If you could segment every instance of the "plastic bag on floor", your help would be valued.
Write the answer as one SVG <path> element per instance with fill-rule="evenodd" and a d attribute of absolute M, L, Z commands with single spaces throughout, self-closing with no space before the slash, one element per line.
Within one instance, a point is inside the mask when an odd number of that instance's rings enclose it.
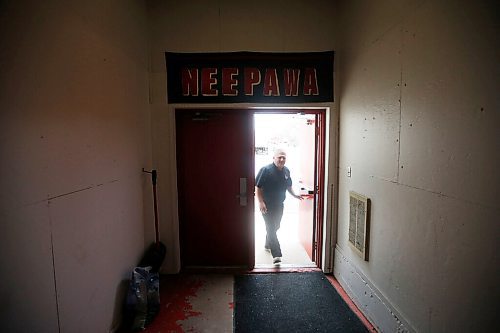
<path fill-rule="evenodd" d="M 153 273 L 150 272 L 148 276 L 147 285 L 147 312 L 146 325 L 150 324 L 159 312 L 160 310 L 160 306 L 159 283 L 159 272 Z"/>
<path fill-rule="evenodd" d="M 158 313 L 160 308 L 159 285 L 159 273 L 151 273 L 151 267 L 135 267 L 132 273 L 126 300 L 125 313 L 125 325 L 135 331 L 139 331 L 144 330 L 146 326 L 150 323 Z"/>

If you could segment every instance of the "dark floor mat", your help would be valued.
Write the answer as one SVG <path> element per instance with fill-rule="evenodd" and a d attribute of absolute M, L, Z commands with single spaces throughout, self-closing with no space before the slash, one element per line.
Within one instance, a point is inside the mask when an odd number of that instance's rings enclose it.
<path fill-rule="evenodd" d="M 364 325 L 343 300 L 330 283 L 322 272 L 304 272 L 297 273 L 258 274 L 242 275 L 235 276 L 235 284 L 234 297 L 235 301 L 234 328 L 235 333 L 294 332 L 369 332 Z"/>

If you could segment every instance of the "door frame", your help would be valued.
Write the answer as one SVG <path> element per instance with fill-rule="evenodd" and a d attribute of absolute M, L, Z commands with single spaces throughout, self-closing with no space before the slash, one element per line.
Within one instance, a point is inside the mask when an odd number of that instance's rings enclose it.
<path fill-rule="evenodd" d="M 323 240 L 324 225 L 325 221 L 324 207 L 326 194 L 325 190 L 325 172 L 327 169 L 326 152 L 327 126 L 327 111 L 330 107 L 285 107 L 281 106 L 271 107 L 251 107 L 203 106 L 192 106 L 188 107 L 175 107 L 173 111 L 174 117 L 174 127 L 176 131 L 176 114 L 185 110 L 199 110 L 207 113 L 233 109 L 236 112 L 248 112 L 253 114 L 260 113 L 294 114 L 298 113 L 309 114 L 314 114 L 316 121 L 316 135 L 315 168 L 315 180 L 316 184 L 314 205 L 313 228 L 313 260 L 318 268 L 322 268 L 323 252 L 325 250 Z M 248 269 L 252 270 L 255 266 L 255 219 L 252 214 L 251 224 L 249 222 L 248 233 L 249 247 Z M 254 163 L 255 153 L 255 128 L 253 128 L 252 147 L 249 147 L 253 153 L 251 159 Z M 180 265 L 181 269 L 184 267 L 182 260 L 182 246 L 179 242 Z M 248 186 L 254 188 L 255 179 L 249 179 Z M 178 225 L 180 233 L 180 222 L 178 219 Z M 178 189 L 176 189 L 177 196 L 178 198 Z M 177 137 L 175 133 L 175 142 Z M 254 198 L 250 201 L 253 203 Z"/>

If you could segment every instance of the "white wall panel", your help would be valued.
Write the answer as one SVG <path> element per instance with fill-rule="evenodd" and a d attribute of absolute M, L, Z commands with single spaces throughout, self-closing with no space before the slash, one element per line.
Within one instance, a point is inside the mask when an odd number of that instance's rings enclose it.
<path fill-rule="evenodd" d="M 172 0 L 168 1 L 150 1 L 148 5 L 150 18 L 151 48 L 151 66 L 152 72 L 165 72 L 164 52 L 229 52 L 238 51 L 271 52 L 304 52 L 333 50 L 334 46 L 333 30 L 336 23 L 333 18 L 334 5 L 332 1 L 317 1 L 310 3 L 299 1 L 267 1 L 263 0 L 253 1 L 220 1 L 216 3 L 199 0 L 182 2 Z"/>
<path fill-rule="evenodd" d="M 46 201 L 20 208 L 8 212 L 4 211 L 0 212 L 0 252 L 3 258 L 0 267 L 1 282 L 0 287 L 0 296 L 2 300 L 0 307 L 0 318 L 2 322 L 2 331 L 9 332 L 57 332 L 58 328 L 57 307 L 52 256 L 51 231 L 51 225 L 48 215 L 48 206 Z"/>
<path fill-rule="evenodd" d="M 0 320 L 9 332 L 106 332 L 118 323 L 123 295 L 122 282 L 143 252 L 144 246 L 143 201 L 143 189 L 150 187 L 140 168 L 150 166 L 151 158 L 148 105 L 148 60 L 146 14 L 145 5 L 137 2 L 95 1 L 82 2 L 53 0 L 41 2 L 25 0 L 2 3 L 0 26 L 0 171 L 0 214 L 2 223 L 1 244 L 4 255 L 1 260 L 2 274 L 10 283 L 1 293 L 10 299 L 8 306 L 0 308 Z M 54 247 L 54 263 L 51 254 L 52 243 Z"/>
<path fill-rule="evenodd" d="M 339 235 L 338 247 L 360 273 L 368 279 L 378 297 L 389 302 L 391 308 L 398 309 L 399 320 L 409 323 L 406 329 L 430 332 L 451 332 L 464 328 L 467 332 L 490 326 L 494 311 L 488 295 L 495 287 L 496 266 L 491 264 L 499 260 L 494 244 L 498 233 L 491 230 L 491 221 L 495 221 L 495 210 L 417 189 L 370 177 L 357 176 L 350 179 L 341 175 L 341 193 L 348 189 L 357 189 L 372 199 L 370 250 L 369 262 L 362 261 L 347 245 L 347 224 L 349 211 L 348 196 L 341 196 L 339 204 Z M 383 316 L 371 316 L 375 324 L 382 327 L 388 324 Z M 363 298 L 363 290 L 351 284 L 354 298 Z M 379 306 L 359 303 L 369 313 Z M 480 278 L 482 284 L 471 286 L 470 282 Z M 462 314 L 455 318 L 457 313 Z"/>
<path fill-rule="evenodd" d="M 401 68 L 400 63 L 400 45 L 401 35 L 398 29 L 393 29 L 371 48 L 366 50 L 352 60 L 342 58 L 345 54 L 341 54 L 340 62 L 346 64 L 345 71 L 341 73 L 342 82 L 341 91 L 341 105 L 349 105 L 349 112 L 342 114 L 340 130 L 342 139 L 340 143 L 341 164 L 340 169 L 342 174 L 346 174 L 347 167 L 351 167 L 353 174 L 358 177 L 360 173 L 393 181 L 397 181 L 399 152 L 400 96 Z"/>
<path fill-rule="evenodd" d="M 498 133 L 499 113 L 498 82 L 499 67 L 496 58 L 499 49 L 498 30 L 495 14 L 498 6 L 491 2 L 407 1 L 391 9 L 392 1 L 369 5 L 359 1 L 341 2 L 341 22 L 346 25 L 339 50 L 340 104 L 339 218 L 337 251 L 343 258 L 336 258 L 335 274 L 357 303 L 381 331 L 466 332 L 486 331 L 495 326 L 494 300 L 488 296 L 499 292 L 497 284 L 499 257 L 495 245 L 499 236 L 498 221 L 498 170 L 500 166 Z M 347 245 L 349 208 L 348 197 L 350 189 L 365 195 L 372 200 L 369 262 L 361 260 Z M 364 141 L 372 128 L 365 125 L 377 111 L 393 107 L 396 94 L 387 94 L 397 71 L 400 75 L 401 117 L 386 118 L 393 127 L 401 127 L 401 145 L 395 145 L 383 135 L 371 135 L 369 143 Z M 376 132 L 391 135 L 391 128 L 381 129 Z M 347 177 L 345 169 L 352 166 L 352 178 Z"/>
<path fill-rule="evenodd" d="M 131 232 L 127 220 L 132 220 L 136 230 L 143 229 L 142 212 L 128 203 L 142 200 L 142 193 L 128 191 L 131 185 L 138 187 L 139 178 L 126 182 L 119 182 L 54 199 L 49 202 L 50 214 L 54 231 L 54 252 L 61 330 L 65 332 L 94 332 L 101 331 L 103 327 L 111 328 L 115 308 L 120 312 L 124 298 L 121 282 L 128 279 L 135 262 L 140 260 L 136 245 L 143 242 L 143 234 Z M 88 309 L 96 309 L 99 311 L 88 311 Z"/>
<path fill-rule="evenodd" d="M 491 207 L 498 207 L 500 176 L 498 172 L 500 165 L 497 153 L 500 149 L 498 134 L 500 100 L 497 83 L 500 72 L 498 65 L 498 26 L 494 24 L 492 15 L 481 2 L 465 9 L 461 6 L 449 6 L 437 2 L 425 7 L 404 24 L 403 59 L 403 104 L 401 164 L 401 183 Z"/>

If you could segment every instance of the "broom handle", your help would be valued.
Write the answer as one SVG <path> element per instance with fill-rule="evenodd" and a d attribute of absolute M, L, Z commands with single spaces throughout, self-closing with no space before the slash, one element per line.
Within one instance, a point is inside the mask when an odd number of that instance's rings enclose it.
<path fill-rule="evenodd" d="M 155 236 L 156 244 L 157 248 L 160 245 L 159 230 L 158 216 L 157 203 L 157 193 L 156 189 L 157 177 L 157 172 L 156 170 L 152 170 L 152 177 L 153 191 L 154 207 L 154 211 L 155 231 Z"/>

